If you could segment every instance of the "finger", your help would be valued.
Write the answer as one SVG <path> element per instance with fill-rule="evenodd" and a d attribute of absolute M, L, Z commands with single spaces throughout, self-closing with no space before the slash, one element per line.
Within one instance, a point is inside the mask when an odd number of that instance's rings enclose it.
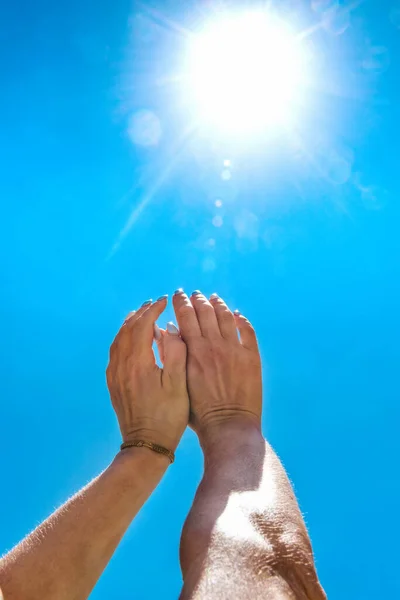
<path fill-rule="evenodd" d="M 152 299 L 148 299 L 150 300 L 147 300 L 142 304 L 138 310 L 131 311 L 127 316 L 123 324 L 124 325 L 129 321 L 131 325 L 143 314 L 152 303 Z"/>
<path fill-rule="evenodd" d="M 131 341 L 136 349 L 142 354 L 146 354 L 154 362 L 154 355 L 152 345 L 154 334 L 154 326 L 161 313 L 165 310 L 167 303 L 167 296 L 162 296 L 157 301 L 146 307 L 144 311 L 138 319 L 130 319 L 126 324 L 127 330 L 131 337 Z"/>
<path fill-rule="evenodd" d="M 155 323 L 154 328 L 154 338 L 156 342 L 160 359 L 160 360 L 163 365 L 164 361 L 164 338 L 166 331 L 160 328 Z"/>
<path fill-rule="evenodd" d="M 151 304 L 152 300 L 151 299 L 144 302 L 138 310 L 131 311 L 127 316 L 114 339 L 112 344 L 111 344 L 109 353 L 110 357 L 115 353 L 117 349 L 120 345 L 125 346 L 124 339 L 126 343 L 126 334 L 125 336 L 127 330 L 126 326 L 132 327 L 137 320 L 143 313 Z"/>
<path fill-rule="evenodd" d="M 166 332 L 163 339 L 164 349 L 164 354 L 163 377 L 168 376 L 174 383 L 186 385 L 186 363 L 187 349 L 186 345 L 180 336 L 179 331 L 173 323 L 168 323 Z"/>
<path fill-rule="evenodd" d="M 220 332 L 215 312 L 213 307 L 204 295 L 198 291 L 192 292 L 192 294 L 190 299 L 196 313 L 200 328 L 203 337 L 210 338 L 220 337 Z"/>
<path fill-rule="evenodd" d="M 187 295 L 181 290 L 177 290 L 173 297 L 173 304 L 176 317 L 182 338 L 186 341 L 191 338 L 201 336 L 201 332 L 196 313 Z"/>
<path fill-rule="evenodd" d="M 234 311 L 234 316 L 237 328 L 239 332 L 241 344 L 246 348 L 253 351 L 258 351 L 258 345 L 256 335 L 254 329 L 249 321 L 238 311 Z"/>
<path fill-rule="evenodd" d="M 212 294 L 210 297 L 210 304 L 213 306 L 218 323 L 219 329 L 222 336 L 226 339 L 233 342 L 238 342 L 238 337 L 235 319 L 232 313 L 229 309 L 225 302 L 216 294 Z"/>

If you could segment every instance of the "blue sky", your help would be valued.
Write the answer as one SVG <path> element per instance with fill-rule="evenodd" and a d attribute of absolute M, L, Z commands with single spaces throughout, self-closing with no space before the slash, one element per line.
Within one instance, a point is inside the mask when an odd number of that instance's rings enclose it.
<path fill-rule="evenodd" d="M 179 72 L 186 37 L 167 22 L 193 30 L 210 14 L 213 2 L 181 3 L 175 0 L 152 5 L 157 14 L 129 1 L 38 2 L 3 6 L 0 28 L 0 171 L 2 279 L 0 358 L 2 386 L 1 436 L 0 552 L 11 547 L 70 495 L 104 468 L 117 450 L 121 439 L 106 390 L 104 373 L 109 345 L 124 316 L 140 303 L 180 287 L 218 293 L 255 322 L 265 367 L 264 431 L 282 459 L 292 479 L 312 537 L 319 574 L 330 599 L 396 597 L 400 592 L 398 570 L 399 440 L 399 270 L 399 113 L 400 3 L 368 1 L 331 20 L 324 11 L 330 2 L 285 2 L 282 9 L 300 29 L 323 23 L 307 39 L 314 58 L 315 79 L 297 129 L 300 146 L 291 133 L 278 132 L 245 142 L 212 138 L 208 130 L 185 136 L 190 117 L 184 87 L 169 77 Z M 178 558 L 180 530 L 201 475 L 201 456 L 193 433 L 185 433 L 176 462 L 135 521 L 93 594 L 93 599 L 176 598 L 181 585 Z M 224 159 L 231 160 L 230 180 L 221 179 Z M 162 325 L 172 316 L 169 308 Z"/>

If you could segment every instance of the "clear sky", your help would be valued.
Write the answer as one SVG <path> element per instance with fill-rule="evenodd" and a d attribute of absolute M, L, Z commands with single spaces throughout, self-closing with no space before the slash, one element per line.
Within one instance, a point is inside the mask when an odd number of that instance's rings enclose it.
<path fill-rule="evenodd" d="M 398 572 L 399 506 L 399 274 L 399 109 L 400 3 L 369 0 L 348 11 L 326 13 L 327 1 L 279 3 L 301 31 L 320 23 L 307 37 L 315 76 L 296 128 L 245 141 L 214 139 L 210 130 L 192 130 L 185 87 L 179 77 L 187 32 L 212 15 L 213 2 L 152 2 L 153 12 L 127 0 L 18 2 L 3 3 L 0 24 L 0 179 L 1 309 L 0 364 L 2 387 L 0 450 L 1 455 L 0 552 L 10 548 L 63 501 L 105 467 L 119 447 L 120 436 L 104 382 L 108 348 L 124 316 L 142 302 L 181 287 L 220 293 L 233 308 L 239 308 L 257 327 L 265 370 L 264 432 L 281 457 L 293 482 L 312 537 L 319 574 L 330 599 L 350 600 L 400 597 Z M 135 521 L 92 595 L 93 599 L 176 599 L 181 584 L 178 557 L 180 530 L 201 474 L 201 456 L 194 435 L 188 430 L 178 450 L 176 462 Z M 223 177 L 224 159 L 232 162 Z M 161 325 L 171 317 L 170 307 Z"/>

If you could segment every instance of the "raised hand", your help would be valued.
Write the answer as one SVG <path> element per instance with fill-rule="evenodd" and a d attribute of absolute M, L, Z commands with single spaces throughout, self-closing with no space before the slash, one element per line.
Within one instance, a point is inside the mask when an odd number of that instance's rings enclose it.
<path fill-rule="evenodd" d="M 186 380 L 186 346 L 176 330 L 175 334 L 168 331 L 162 333 L 162 347 L 163 369 L 157 366 L 152 347 L 155 322 L 167 305 L 166 296 L 153 303 L 149 301 L 128 316 L 117 335 L 110 349 L 110 360 L 107 370 L 107 381 L 113 406 L 118 419 L 122 436 L 124 442 L 140 440 L 145 440 L 162 446 L 172 451 L 176 448 L 188 422 L 189 408 Z"/>
<path fill-rule="evenodd" d="M 237 312 L 233 313 L 219 296 L 214 294 L 208 299 L 199 292 L 194 292 L 190 298 L 181 290 L 174 294 L 173 303 L 181 335 L 188 348 L 187 371 L 188 387 L 191 411 L 190 424 L 200 437 L 215 426 L 232 421 L 250 421 L 260 427 L 261 420 L 262 398 L 261 364 L 255 332 L 247 319 Z"/>

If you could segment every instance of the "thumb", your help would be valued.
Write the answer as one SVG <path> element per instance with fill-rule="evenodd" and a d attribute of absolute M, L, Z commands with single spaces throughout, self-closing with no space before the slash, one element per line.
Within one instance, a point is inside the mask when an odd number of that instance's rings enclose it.
<path fill-rule="evenodd" d="M 163 337 L 164 372 L 171 376 L 180 376 L 186 380 L 186 362 L 187 350 L 186 345 L 180 336 L 179 331 L 175 325 L 171 322 L 167 324 L 166 331 Z"/>
<path fill-rule="evenodd" d="M 161 363 L 164 364 L 164 338 L 166 334 L 166 331 L 162 329 L 156 324 L 154 326 L 154 339 L 157 345 L 158 352 Z"/>

